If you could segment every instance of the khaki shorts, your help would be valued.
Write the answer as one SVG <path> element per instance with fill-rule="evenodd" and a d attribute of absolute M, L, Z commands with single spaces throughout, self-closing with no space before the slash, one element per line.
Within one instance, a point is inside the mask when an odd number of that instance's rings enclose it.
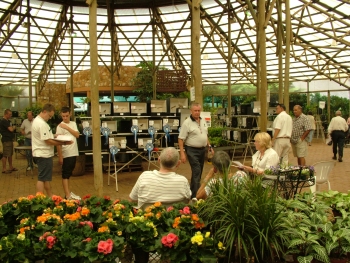
<path fill-rule="evenodd" d="M 300 158 L 308 156 L 307 155 L 307 150 L 308 148 L 307 141 L 304 139 L 302 142 L 300 138 L 297 143 L 298 144 L 292 144 L 292 148 L 294 157 Z"/>
<path fill-rule="evenodd" d="M 7 142 L 3 142 L 3 157 L 11 157 L 13 154 L 14 150 L 13 146 L 13 142 L 11 141 Z"/>

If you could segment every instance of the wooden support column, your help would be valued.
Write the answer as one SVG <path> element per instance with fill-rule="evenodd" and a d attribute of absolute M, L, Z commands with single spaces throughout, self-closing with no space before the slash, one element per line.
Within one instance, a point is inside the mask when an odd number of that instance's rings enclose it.
<path fill-rule="evenodd" d="M 277 38 L 277 45 L 278 65 L 278 70 L 279 68 L 278 75 L 279 86 L 278 93 L 278 100 L 279 104 L 284 102 L 283 97 L 283 69 L 284 71 L 283 62 L 283 46 L 282 48 L 283 40 L 283 32 L 282 13 L 282 9 L 281 5 L 282 5 L 281 1 L 277 1 L 276 5 L 278 14 Z"/>
<path fill-rule="evenodd" d="M 231 34 L 231 18 L 233 18 L 233 14 L 231 14 L 230 7 L 230 0 L 227 1 L 228 11 L 229 9 L 228 14 L 228 112 L 228 117 L 230 121 L 231 119 L 231 105 L 232 97 L 231 92 L 232 94 L 231 85 L 231 75 L 232 57 L 232 48 L 231 43 L 232 45 Z"/>
<path fill-rule="evenodd" d="M 70 40 L 70 80 L 70 97 L 69 101 L 70 107 L 71 112 L 72 110 L 73 120 L 75 120 L 74 107 L 74 89 L 73 87 L 74 83 L 73 79 L 74 75 L 73 59 L 74 43 L 74 39 L 71 35 Z M 71 6 L 70 11 L 70 15 L 72 19 L 73 16 L 73 7 Z M 70 27 L 73 33 L 73 22 L 72 24 L 71 22 Z"/>
<path fill-rule="evenodd" d="M 192 61 L 191 70 L 191 74 L 192 86 L 195 87 L 195 101 L 203 105 L 202 81 L 201 65 L 200 32 L 200 8 L 201 0 L 192 0 L 191 11 L 192 16 L 191 27 L 191 63 Z"/>
<path fill-rule="evenodd" d="M 30 18 L 30 0 L 27 0 L 27 8 L 28 6 L 27 15 L 27 26 L 28 24 L 27 33 L 27 42 L 28 66 L 28 71 L 29 97 L 29 107 L 32 107 L 32 96 L 33 98 L 32 91 L 32 76 L 31 57 L 31 44 L 30 46 L 31 41 Z M 39 93 L 36 93 L 36 97 L 38 94 Z"/>
<path fill-rule="evenodd" d="M 261 1 L 258 1 L 258 30 L 257 34 L 259 35 L 258 50 L 260 74 L 260 93 L 259 91 L 260 98 L 261 110 L 260 127 L 260 131 L 267 132 L 267 97 L 266 99 L 267 93 L 267 83 L 266 60 L 266 34 L 264 25 L 265 23 L 265 0 Z"/>
<path fill-rule="evenodd" d="M 155 58 L 156 54 L 155 48 L 156 38 L 156 27 L 155 23 L 156 19 L 156 10 L 154 9 L 152 9 L 153 16 L 152 21 L 152 60 L 153 64 L 152 73 L 152 79 L 153 95 L 153 99 L 156 100 L 157 96 L 156 84 L 157 84 L 156 80 L 156 76 L 157 70 Z"/>
<path fill-rule="evenodd" d="M 99 108 L 99 77 L 98 64 L 97 41 L 97 4 L 96 0 L 88 0 L 87 3 L 89 6 L 89 25 L 90 47 L 91 78 L 91 113 L 92 119 L 93 141 L 93 152 L 94 174 L 94 185 L 96 192 L 97 196 L 102 197 L 103 195 L 103 176 L 102 171 L 101 148 L 100 123 Z"/>
<path fill-rule="evenodd" d="M 310 99 L 309 86 L 310 82 L 308 80 L 307 83 L 307 106 L 310 106 Z"/>
<path fill-rule="evenodd" d="M 285 0 L 285 4 L 286 24 L 286 41 L 285 46 L 286 44 L 285 53 L 285 68 L 284 89 L 284 104 L 286 107 L 286 112 L 289 113 L 289 85 L 290 69 L 289 71 L 290 65 L 290 53 L 291 33 L 291 25 L 290 4 L 290 0 Z"/>
<path fill-rule="evenodd" d="M 327 96 L 327 113 L 328 111 L 327 118 L 329 124 L 331 120 L 331 116 L 330 101 L 330 92 L 328 89 Z"/>

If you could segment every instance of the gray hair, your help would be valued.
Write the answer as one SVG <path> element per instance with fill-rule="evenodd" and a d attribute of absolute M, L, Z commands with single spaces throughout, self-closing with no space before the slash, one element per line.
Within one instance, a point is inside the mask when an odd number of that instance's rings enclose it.
<path fill-rule="evenodd" d="M 170 169 L 174 169 L 178 163 L 179 159 L 179 154 L 177 150 L 173 147 L 169 147 L 162 150 L 162 151 L 159 158 L 160 158 L 160 164 L 163 168 Z"/>
<path fill-rule="evenodd" d="M 192 102 L 190 106 L 190 110 L 191 109 L 195 106 L 196 107 L 201 107 L 201 104 L 197 102 Z"/>
<path fill-rule="evenodd" d="M 222 174 L 228 172 L 231 164 L 231 160 L 229 156 L 226 152 L 222 151 L 218 151 L 216 152 L 215 152 L 213 157 L 212 159 L 212 163 L 215 168 Z"/>

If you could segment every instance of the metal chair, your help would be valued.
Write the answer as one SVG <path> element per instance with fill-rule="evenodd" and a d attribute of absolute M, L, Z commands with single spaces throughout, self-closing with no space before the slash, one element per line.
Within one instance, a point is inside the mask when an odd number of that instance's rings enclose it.
<path fill-rule="evenodd" d="M 316 182 L 314 187 L 311 187 L 311 192 L 319 191 L 320 189 L 320 185 L 323 184 L 327 183 L 328 185 L 328 190 L 332 190 L 331 189 L 330 183 L 328 178 L 330 173 L 334 166 L 335 166 L 336 162 L 332 161 L 320 161 L 322 162 L 318 162 L 313 165 L 315 170 L 315 176 Z"/>

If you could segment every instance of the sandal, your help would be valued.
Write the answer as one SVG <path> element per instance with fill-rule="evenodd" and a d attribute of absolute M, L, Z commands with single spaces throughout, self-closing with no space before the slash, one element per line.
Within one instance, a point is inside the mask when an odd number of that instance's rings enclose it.
<path fill-rule="evenodd" d="M 2 171 L 3 174 L 8 174 L 12 172 L 13 171 L 8 171 L 10 170 L 6 171 Z"/>
<path fill-rule="evenodd" d="M 16 168 L 14 168 L 9 171 L 18 171 L 18 169 Z"/>

